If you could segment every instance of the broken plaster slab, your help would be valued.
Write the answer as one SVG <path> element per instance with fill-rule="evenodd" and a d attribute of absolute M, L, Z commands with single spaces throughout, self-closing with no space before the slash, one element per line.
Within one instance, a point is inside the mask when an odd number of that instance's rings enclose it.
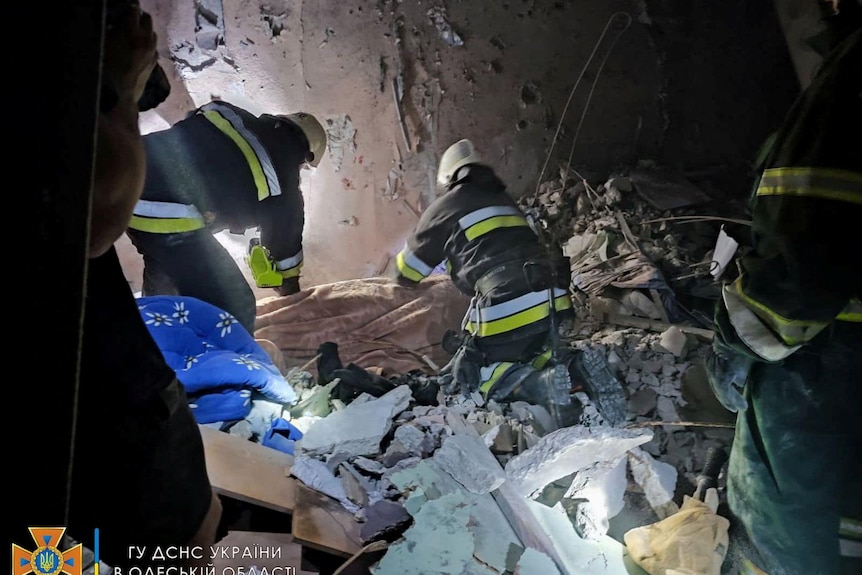
<path fill-rule="evenodd" d="M 355 513 L 361 508 L 348 499 L 343 483 L 331 473 L 325 463 L 304 455 L 297 455 L 291 467 L 291 474 L 308 487 L 325 494 L 339 501 L 345 509 L 351 513 Z"/>
<path fill-rule="evenodd" d="M 515 457 L 506 466 L 506 475 L 516 492 L 525 498 L 544 488 L 549 483 L 602 461 L 614 461 L 628 451 L 652 439 L 654 433 L 647 429 L 628 429 L 608 427 L 595 427 L 574 426 L 560 429 L 540 439 L 536 445 Z"/>
<path fill-rule="evenodd" d="M 524 553 L 524 548 L 502 511 L 490 494 L 486 494 L 476 498 L 472 505 L 469 526 L 475 544 L 474 557 L 484 564 L 492 568 L 497 573 L 512 571 L 515 561 Z"/>
<path fill-rule="evenodd" d="M 389 431 L 394 417 L 407 408 L 412 397 L 410 389 L 407 385 L 402 385 L 388 392 L 376 400 L 356 405 L 352 403 L 342 411 L 333 412 L 313 425 L 298 443 L 301 452 L 314 456 L 322 457 L 331 453 L 340 452 L 351 455 L 368 456 L 378 455 L 380 448 L 380 443 Z"/>
<path fill-rule="evenodd" d="M 527 548 L 521 557 L 514 571 L 514 575 L 559 575 L 559 571 L 551 558 L 541 552 L 531 548 Z"/>
<path fill-rule="evenodd" d="M 414 524 L 404 532 L 403 539 L 389 548 L 383 558 L 371 569 L 372 575 L 446 575 L 463 572 L 466 565 L 472 561 L 474 545 L 468 525 L 471 507 L 468 500 L 463 495 L 452 493 L 424 504 L 415 517 Z"/>
<path fill-rule="evenodd" d="M 433 454 L 433 459 L 442 468 L 472 493 L 480 494 L 489 493 L 496 489 L 506 481 L 506 476 L 499 464 L 481 438 L 465 435 L 454 435 L 445 439 L 441 447 Z"/>
<path fill-rule="evenodd" d="M 643 489 L 646 498 L 650 505 L 656 512 L 661 520 L 677 512 L 679 508 L 673 500 L 678 474 L 677 470 L 673 465 L 656 460 L 644 450 L 638 447 L 631 450 L 628 454 L 628 458 L 633 480 Z"/>
<path fill-rule="evenodd" d="M 585 538 L 592 539 L 608 534 L 609 520 L 621 512 L 625 505 L 624 497 L 627 486 L 627 458 L 624 454 L 615 461 L 601 462 L 577 472 L 571 485 L 564 497 L 570 500 L 585 500 L 579 502 L 577 515 L 579 527 Z"/>
<path fill-rule="evenodd" d="M 527 508 L 532 512 L 539 524 L 549 536 L 567 574 L 588 575 L 648 575 L 645 571 L 638 567 L 628 555 L 624 545 L 609 536 L 602 536 L 595 540 L 584 540 L 578 534 L 560 503 L 551 508 L 532 500 L 527 500 Z"/>

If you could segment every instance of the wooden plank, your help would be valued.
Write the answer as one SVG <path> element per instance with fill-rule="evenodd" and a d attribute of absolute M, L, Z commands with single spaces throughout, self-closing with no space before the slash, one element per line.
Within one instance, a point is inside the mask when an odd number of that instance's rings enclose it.
<path fill-rule="evenodd" d="M 294 478 L 288 476 L 293 462 L 293 457 L 277 450 L 259 444 L 206 426 L 199 425 L 204 445 L 207 469 L 210 481 L 217 493 L 222 495 L 270 509 L 291 514 L 295 504 Z"/>
<path fill-rule="evenodd" d="M 249 567 L 254 566 L 260 572 L 265 568 L 267 573 L 279 573 L 301 575 L 315 575 L 315 572 L 302 569 L 302 548 L 289 533 L 250 532 L 246 531 L 229 531 L 228 535 L 214 545 L 215 556 L 212 561 L 216 574 L 223 574 L 225 568 L 230 567 L 235 571 L 239 567 L 243 567 L 245 573 L 249 573 Z M 277 553 L 279 557 L 271 557 Z M 282 571 L 275 571 L 278 567 Z"/>
<path fill-rule="evenodd" d="M 625 327 L 632 327 L 654 331 L 661 332 L 673 327 L 678 328 L 681 332 L 695 335 L 711 342 L 714 337 L 714 332 L 708 329 L 678 324 L 671 324 L 650 319 L 633 316 L 625 316 L 617 314 L 607 313 L 603 315 L 602 322 Z"/>
<path fill-rule="evenodd" d="M 349 558 L 362 549 L 360 535 L 360 525 L 348 511 L 337 501 L 296 481 L 295 505 L 292 520 L 292 531 L 294 540 L 307 547 L 340 556 Z"/>

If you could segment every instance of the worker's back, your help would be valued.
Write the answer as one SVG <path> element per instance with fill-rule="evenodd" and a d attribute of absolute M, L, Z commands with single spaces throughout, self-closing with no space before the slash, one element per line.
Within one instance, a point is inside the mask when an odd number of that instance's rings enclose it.
<path fill-rule="evenodd" d="M 260 202 L 270 195 L 277 196 L 282 192 L 299 193 L 299 167 L 304 163 L 307 146 L 300 130 L 288 122 L 273 122 L 273 117 L 264 115 L 259 118 L 233 105 L 220 102 L 199 109 L 168 129 L 146 135 L 144 139 L 147 155 L 147 177 L 141 200 L 157 202 L 172 202 L 196 206 L 201 213 L 210 212 L 217 215 L 219 226 L 229 228 L 239 233 L 260 223 Z"/>
<path fill-rule="evenodd" d="M 447 266 L 455 284 L 467 295 L 474 295 L 478 280 L 502 263 L 515 262 L 521 265 L 530 260 L 545 261 L 546 253 L 537 236 L 528 225 L 526 218 L 515 202 L 507 193 L 503 184 L 489 167 L 476 165 L 468 168 L 467 177 L 451 191 L 438 200 L 438 213 L 445 218 L 448 237 L 445 246 Z"/>

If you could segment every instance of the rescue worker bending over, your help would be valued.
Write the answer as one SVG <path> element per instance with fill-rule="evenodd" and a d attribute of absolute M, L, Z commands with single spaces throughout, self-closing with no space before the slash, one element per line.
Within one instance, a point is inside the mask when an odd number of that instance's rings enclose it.
<path fill-rule="evenodd" d="M 549 301 L 553 299 L 557 319 L 562 322 L 573 317 L 572 301 L 568 288 L 569 269 L 561 254 L 552 259 L 525 216 L 492 169 L 483 163 L 470 140 L 460 140 L 446 150 L 439 165 L 437 182 L 448 191 L 428 207 L 397 258 L 398 282 L 404 285 L 419 283 L 443 261 L 457 289 L 474 299 L 464 319 L 458 350 L 448 368 L 463 391 L 480 390 L 486 397 L 501 401 L 521 399 L 542 405 L 548 401 L 544 386 L 538 381 L 550 355 L 551 318 Z"/>
<path fill-rule="evenodd" d="M 302 238 L 304 223 L 304 204 L 300 186 L 300 170 L 307 165 L 316 168 L 327 149 L 326 131 L 317 119 L 307 113 L 256 116 L 227 102 L 210 102 L 166 130 L 146 135 L 147 171 L 144 193 L 136 206 L 127 233 L 144 260 L 143 295 L 172 294 L 195 297 L 223 309 L 253 334 L 256 311 L 255 294 L 234 259 L 212 234 L 225 230 L 238 234 L 257 226 L 261 236 L 251 241 L 247 260 L 257 287 L 273 287 L 281 296 L 298 292 L 300 272 L 303 264 Z"/>
<path fill-rule="evenodd" d="M 850 34 L 834 34 L 834 46 L 808 88 L 792 107 L 766 158 L 752 198 L 753 251 L 739 260 L 740 277 L 725 286 L 716 309 L 714 351 L 708 361 L 710 385 L 725 406 L 738 414 L 728 471 L 728 499 L 731 511 L 742 524 L 760 557 L 748 557 L 748 572 L 775 575 L 862 573 L 862 497 L 859 490 L 862 436 L 858 422 L 862 376 L 862 268 L 857 241 L 851 237 L 862 221 L 862 149 L 858 143 L 862 127 L 862 9 L 856 0 L 840 3 L 840 14 L 833 15 L 833 33 L 842 30 L 837 25 L 846 19 Z"/>

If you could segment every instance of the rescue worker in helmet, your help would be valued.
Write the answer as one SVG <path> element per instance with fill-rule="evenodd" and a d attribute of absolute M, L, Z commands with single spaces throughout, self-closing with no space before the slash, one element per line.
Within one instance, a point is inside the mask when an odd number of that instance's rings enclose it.
<path fill-rule="evenodd" d="M 572 301 L 568 287 L 570 271 L 562 253 L 551 255 L 495 172 L 483 162 L 471 141 L 463 139 L 450 146 L 441 157 L 437 180 L 447 191 L 428 207 L 397 258 L 397 279 L 401 285 L 411 285 L 421 281 L 443 262 L 456 287 L 473 298 L 456 345 L 449 348 L 456 354 L 447 368 L 461 389 L 468 392 L 478 389 L 488 398 L 503 401 L 521 399 L 545 405 L 550 399 L 539 380 L 550 356 L 551 322 L 551 300 L 554 306 L 554 316 L 561 323 L 574 317 Z"/>
<path fill-rule="evenodd" d="M 256 226 L 261 235 L 250 242 L 247 261 L 257 287 L 273 287 L 280 296 L 298 292 L 303 256 L 304 203 L 300 187 L 300 169 L 319 165 L 327 148 L 326 130 L 314 116 L 303 112 L 286 115 L 253 114 L 228 102 L 214 101 L 199 108 L 168 129 L 146 135 L 147 170 L 145 186 L 126 233 L 144 260 L 143 292 L 144 296 L 164 294 L 196 297 L 224 310 L 252 334 L 256 313 L 255 295 L 236 261 L 212 234 L 226 229 L 239 235 Z"/>

